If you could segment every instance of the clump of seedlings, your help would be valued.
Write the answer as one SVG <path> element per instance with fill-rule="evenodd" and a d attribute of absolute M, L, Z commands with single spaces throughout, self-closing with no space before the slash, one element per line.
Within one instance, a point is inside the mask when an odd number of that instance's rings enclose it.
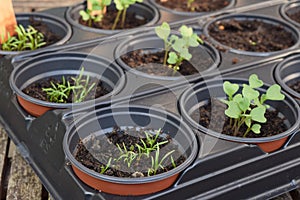
<path fill-rule="evenodd" d="M 164 50 L 165 52 L 163 64 L 167 65 L 175 71 L 178 71 L 183 60 L 189 61 L 192 57 L 192 55 L 189 51 L 190 46 L 191 47 L 196 47 L 203 43 L 203 42 L 196 33 L 194 33 L 192 28 L 185 25 L 182 25 L 179 29 L 180 35 L 181 37 L 178 36 L 174 34 L 171 34 L 171 30 L 169 24 L 165 22 L 162 25 L 155 28 L 155 31 L 158 37 L 162 39 L 164 42 Z"/>
<path fill-rule="evenodd" d="M 63 76 L 62 78 L 62 82 L 54 84 L 55 83 L 51 82 L 51 87 L 47 88 L 42 88 L 43 91 L 47 93 L 48 98 L 50 102 L 59 103 L 66 103 L 72 94 L 73 102 L 78 103 L 84 101 L 87 96 L 96 85 L 95 83 L 91 83 L 90 81 L 90 77 L 88 76 L 84 77 L 83 75 L 84 71 L 84 67 L 82 67 L 80 73 L 77 77 L 71 77 L 72 83 Z"/>
<path fill-rule="evenodd" d="M 44 40 L 44 35 L 33 27 L 29 25 L 26 29 L 21 25 L 17 25 L 15 29 L 16 35 L 12 36 L 8 33 L 7 41 L 2 44 L 2 50 L 7 51 L 16 51 L 33 50 L 37 49 L 47 44 Z M 2 39 L 4 42 L 4 37 L 2 34 Z"/>
<path fill-rule="evenodd" d="M 144 0 L 114 0 L 114 2 L 118 11 L 118 12 L 113 25 L 112 28 L 112 30 L 116 30 L 115 29 L 117 25 L 120 20 L 120 16 L 121 18 L 121 27 L 124 28 L 126 17 L 127 10 L 129 7 L 137 2 L 141 3 Z M 122 14 L 122 18 L 121 16 Z"/>
<path fill-rule="evenodd" d="M 106 7 L 110 5 L 111 4 L 111 0 L 88 0 L 91 5 L 90 9 L 89 7 L 85 10 L 86 11 L 82 10 L 78 13 L 81 15 L 82 19 L 83 20 L 88 22 L 88 26 L 91 27 L 93 22 L 100 22 L 102 19 L 103 18 Z M 96 13 L 98 14 L 95 14 Z"/>
<path fill-rule="evenodd" d="M 247 134 L 251 131 L 257 134 L 261 134 L 261 125 L 258 123 L 265 123 L 268 121 L 265 117 L 266 110 L 270 107 L 264 102 L 267 100 L 282 100 L 286 97 L 281 93 L 281 87 L 277 84 L 272 85 L 268 88 L 265 94 L 261 94 L 257 89 L 263 86 L 263 81 L 259 79 L 256 74 L 252 74 L 249 78 L 249 84 L 243 84 L 241 89 L 241 93 L 237 93 L 240 89 L 239 85 L 228 82 L 230 81 L 225 81 L 223 85 L 223 89 L 228 97 L 226 100 L 222 99 L 221 101 L 229 107 L 225 110 L 225 115 L 230 118 L 230 125 L 232 128 L 233 134 L 235 137 L 238 133 L 242 125 L 245 124 L 247 128 L 242 137 L 247 137 Z"/>
<path fill-rule="evenodd" d="M 140 177 L 152 176 L 175 168 L 182 163 L 186 159 L 171 138 L 167 137 L 167 138 L 161 136 L 162 132 L 162 129 L 148 131 L 143 129 L 139 130 L 132 128 L 125 131 L 121 130 L 119 127 L 115 127 L 113 131 L 104 135 L 104 137 L 99 138 L 93 137 L 85 143 L 79 142 L 75 155 L 75 158 L 88 168 L 91 168 L 102 174 L 124 177 L 129 177 L 133 178 Z"/>

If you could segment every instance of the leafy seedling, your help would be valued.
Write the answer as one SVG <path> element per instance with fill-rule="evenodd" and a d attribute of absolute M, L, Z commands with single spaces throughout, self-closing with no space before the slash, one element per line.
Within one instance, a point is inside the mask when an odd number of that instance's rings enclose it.
<path fill-rule="evenodd" d="M 125 24 L 127 10 L 129 7 L 137 2 L 141 3 L 144 0 L 114 0 L 114 2 L 118 11 L 117 15 L 114 21 L 114 23 L 112 27 L 112 30 L 116 30 L 115 29 L 120 19 L 120 18 L 122 14 L 121 23 L 121 27 L 124 28 Z"/>
<path fill-rule="evenodd" d="M 238 84 L 234 84 L 229 82 L 230 81 L 225 81 L 223 85 L 223 89 L 229 99 L 225 100 L 220 100 L 224 103 L 229 107 L 225 110 L 226 117 L 227 115 L 230 119 L 230 124 L 232 127 L 234 137 L 238 134 L 240 128 L 244 123 L 247 127 L 247 129 L 243 135 L 244 138 L 251 131 L 259 135 L 261 126 L 259 123 L 266 123 L 265 113 L 269 106 L 264 102 L 267 100 L 283 100 L 285 97 L 281 92 L 280 86 L 276 84 L 273 85 L 268 88 L 265 94 L 261 94 L 257 89 L 263 86 L 263 81 L 259 79 L 256 74 L 252 74 L 249 78 L 249 84 L 243 84 L 242 91 L 241 93 L 237 93 L 240 88 Z"/>
<path fill-rule="evenodd" d="M 151 168 L 148 169 L 148 176 L 153 175 L 155 175 L 157 172 L 159 168 L 164 169 L 163 163 L 165 159 L 166 160 L 174 151 L 174 150 L 171 151 L 166 154 L 160 159 L 160 149 L 158 146 L 157 149 L 155 153 L 155 157 L 151 156 Z"/>
<path fill-rule="evenodd" d="M 155 31 L 158 37 L 162 39 L 164 42 L 165 53 L 164 60 L 163 64 L 165 65 L 168 63 L 169 66 L 173 68 L 174 71 L 178 71 L 180 69 L 179 67 L 182 63 L 183 59 L 188 61 L 192 58 L 192 54 L 189 53 L 189 48 L 192 47 L 196 47 L 203 43 L 203 41 L 198 37 L 196 33 L 194 33 L 192 28 L 185 25 L 182 25 L 179 29 L 180 35 L 181 37 L 176 36 L 178 35 L 171 34 L 171 30 L 169 24 L 165 22 L 160 26 L 155 28 Z"/>
<path fill-rule="evenodd" d="M 106 165 L 102 165 L 101 168 L 100 174 L 104 174 L 108 169 L 111 165 L 112 158 L 109 158 L 109 159 Z"/>
<path fill-rule="evenodd" d="M 44 41 L 44 35 L 33 27 L 29 25 L 26 29 L 21 25 L 19 25 L 15 27 L 16 36 L 11 36 L 8 32 L 7 41 L 2 44 L 2 50 L 7 51 L 16 51 L 33 50 L 37 49 L 47 44 Z M 2 40 L 4 40 L 3 34 L 2 36 Z"/>
<path fill-rule="evenodd" d="M 88 26 L 91 27 L 93 22 L 98 22 L 102 21 L 102 20 L 104 16 L 104 12 L 105 8 L 111 4 L 111 0 L 88 0 L 91 4 L 91 8 L 87 8 L 86 10 L 80 10 L 79 14 L 81 15 L 82 19 L 83 20 L 88 22 Z M 97 15 L 94 14 L 96 10 L 97 12 L 98 10 Z"/>

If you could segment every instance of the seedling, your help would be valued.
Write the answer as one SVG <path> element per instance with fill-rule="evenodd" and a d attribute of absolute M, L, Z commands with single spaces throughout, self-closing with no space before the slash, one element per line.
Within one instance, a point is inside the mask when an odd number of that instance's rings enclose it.
<path fill-rule="evenodd" d="M 151 168 L 148 169 L 148 176 L 153 175 L 154 175 L 158 172 L 157 171 L 159 168 L 164 169 L 163 163 L 166 158 L 167 160 L 167 157 L 171 155 L 174 151 L 174 150 L 171 151 L 166 154 L 160 159 L 159 160 L 160 153 L 160 149 L 158 146 L 157 149 L 155 153 L 155 157 L 151 156 Z"/>
<path fill-rule="evenodd" d="M 110 166 L 111 164 L 112 158 L 109 158 L 109 159 L 106 165 L 102 165 L 101 168 L 100 174 L 104 174 Z"/>
<path fill-rule="evenodd" d="M 277 84 L 272 85 L 268 88 L 265 94 L 261 94 L 257 89 L 263 86 L 263 81 L 259 79 L 256 74 L 252 74 L 249 78 L 249 85 L 243 83 L 242 94 L 236 94 L 239 89 L 239 85 L 230 83 L 229 81 L 225 81 L 223 85 L 223 91 L 227 94 L 228 98 L 227 100 L 222 100 L 223 103 L 227 104 L 228 108 L 225 110 L 225 114 L 230 118 L 230 124 L 232 127 L 234 137 L 239 133 L 240 127 L 244 124 L 248 127 L 242 137 L 246 137 L 249 132 L 252 131 L 257 134 L 260 134 L 261 125 L 257 123 L 266 123 L 267 120 L 264 115 L 265 115 L 266 109 L 270 107 L 264 102 L 267 100 L 282 100 L 286 97 L 281 93 L 281 87 Z"/>
<path fill-rule="evenodd" d="M 52 87 L 48 88 L 42 88 L 43 91 L 46 92 L 50 102 L 61 103 L 66 103 L 68 98 L 72 93 L 73 97 L 73 102 L 77 103 L 80 102 L 84 101 L 84 100 L 91 90 L 95 87 L 95 83 L 90 84 L 90 80 L 88 75 L 85 80 L 83 77 L 84 68 L 83 66 L 78 77 L 74 77 L 70 78 L 74 81 L 74 84 L 71 84 L 70 81 L 66 81 L 65 77 L 63 75 L 62 79 L 62 83 L 58 83 L 55 85 L 52 81 L 51 84 Z"/>
<path fill-rule="evenodd" d="M 189 53 L 189 48 L 192 47 L 196 47 L 203 43 L 203 41 L 198 37 L 196 33 L 194 33 L 192 28 L 185 25 L 182 25 L 179 29 L 179 30 L 181 37 L 176 36 L 178 35 L 171 34 L 170 26 L 165 22 L 160 26 L 155 28 L 155 31 L 158 37 L 162 39 L 164 42 L 165 52 L 163 64 L 165 65 L 168 63 L 171 68 L 173 68 L 174 71 L 178 71 L 181 64 L 183 60 L 187 60 L 188 61 L 192 58 L 192 54 Z"/>
<path fill-rule="evenodd" d="M 2 44 L 2 50 L 7 51 L 19 51 L 30 50 L 34 50 L 43 46 L 47 44 L 44 41 L 44 35 L 33 27 L 29 25 L 26 29 L 21 25 L 17 25 L 15 29 L 17 35 L 16 36 L 12 36 L 8 33 L 6 42 Z M 4 40 L 4 36 L 2 34 L 2 40 Z"/>
<path fill-rule="evenodd" d="M 187 0 L 187 6 L 190 10 L 191 8 L 191 11 L 194 11 L 195 9 L 196 8 L 192 6 L 192 5 L 194 1 L 195 0 Z"/>
<path fill-rule="evenodd" d="M 119 150 L 121 155 L 115 160 L 117 161 L 121 160 L 122 158 L 124 163 L 127 163 L 127 167 L 130 168 L 133 161 L 135 160 L 138 155 L 138 154 L 133 151 L 133 149 L 134 147 L 129 150 L 126 147 L 124 143 L 124 142 L 122 143 L 123 147 L 122 149 L 119 144 L 116 144 Z"/>
<path fill-rule="evenodd" d="M 88 22 L 88 26 L 90 27 L 92 26 L 92 22 L 99 22 L 103 19 L 104 13 L 105 8 L 111 4 L 111 0 L 88 0 L 91 4 L 91 8 L 87 8 L 86 11 L 82 10 L 78 13 L 81 15 L 82 19 L 83 20 Z M 99 11 L 97 15 L 94 14 L 95 11 Z"/>
<path fill-rule="evenodd" d="M 115 29 L 120 19 L 121 15 L 122 15 L 121 23 L 121 27 L 124 28 L 126 17 L 127 10 L 129 7 L 137 2 L 143 2 L 143 0 L 114 0 L 115 5 L 116 3 L 116 7 L 118 11 L 118 12 L 113 25 L 112 28 L 112 30 L 116 30 Z"/>

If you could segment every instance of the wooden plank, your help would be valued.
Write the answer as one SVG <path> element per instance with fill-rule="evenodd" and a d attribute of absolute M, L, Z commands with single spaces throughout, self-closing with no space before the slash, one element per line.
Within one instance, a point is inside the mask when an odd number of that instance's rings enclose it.
<path fill-rule="evenodd" d="M 12 161 L 9 179 L 8 186 L 7 195 L 6 199 L 9 200 L 21 199 L 24 200 L 41 200 L 42 194 L 42 186 L 40 181 L 33 171 L 25 161 L 16 150 L 13 153 Z"/>

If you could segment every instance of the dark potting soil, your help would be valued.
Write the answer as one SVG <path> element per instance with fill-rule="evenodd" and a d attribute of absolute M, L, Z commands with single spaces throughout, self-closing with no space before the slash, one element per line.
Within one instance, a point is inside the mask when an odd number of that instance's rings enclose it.
<path fill-rule="evenodd" d="M 297 82 L 293 82 L 287 85 L 290 87 L 290 88 L 299 93 L 300 93 L 300 81 L 295 81 Z"/>
<path fill-rule="evenodd" d="M 142 18 L 141 16 L 131 12 L 127 12 L 126 15 L 125 24 L 124 22 L 124 27 L 122 27 L 121 22 L 121 17 L 115 29 L 128 29 L 138 27 L 148 23 L 148 21 L 146 18 Z M 108 10 L 105 14 L 100 22 L 92 22 L 92 23 L 91 27 L 106 30 L 112 30 L 113 25 L 118 12 L 117 10 Z M 89 26 L 89 25 L 88 21 L 84 21 L 80 15 L 79 22 L 79 23 L 85 26 Z"/>
<path fill-rule="evenodd" d="M 129 168 L 127 162 L 124 162 L 124 158 L 119 159 L 121 154 L 121 152 L 117 145 L 118 144 L 124 152 L 124 144 L 127 150 L 138 154 L 139 152 L 136 144 L 143 146 L 142 139 L 149 148 L 144 132 L 153 133 L 152 139 L 156 133 L 155 130 L 139 128 L 123 128 L 115 127 L 112 131 L 96 137 L 90 137 L 85 141 L 80 140 L 74 152 L 74 157 L 86 167 L 100 173 L 102 168 L 107 166 L 111 158 L 111 163 L 108 168 L 103 174 L 111 176 L 136 178 L 139 177 L 144 177 L 148 176 L 148 169 L 151 168 L 151 157 L 155 158 L 156 150 L 150 152 L 149 157 L 144 154 L 135 157 L 131 163 Z M 179 148 L 178 144 L 168 135 L 164 133 L 163 135 L 159 136 L 155 143 L 155 144 L 166 141 L 168 143 L 160 145 L 159 156 L 159 161 L 169 152 L 175 150 L 172 154 L 165 159 L 162 163 L 163 168 L 159 167 L 156 174 L 166 172 L 174 168 L 174 167 L 171 161 L 171 155 L 177 167 L 186 160 L 186 158 Z"/>
<path fill-rule="evenodd" d="M 226 0 L 196 0 L 192 3 L 191 7 L 188 7 L 187 2 L 188 1 L 178 0 L 168 0 L 164 2 L 161 1 L 163 0 L 156 0 L 156 4 L 157 3 L 165 7 L 169 8 L 173 10 L 179 11 L 190 12 L 207 12 L 219 10 L 229 5 L 230 1 Z"/>
<path fill-rule="evenodd" d="M 199 73 L 197 69 L 194 68 L 192 64 L 187 61 L 183 61 L 178 72 L 175 71 L 171 68 L 167 66 L 164 66 L 163 63 L 165 52 L 163 51 L 151 53 L 151 52 L 143 50 L 136 50 L 134 51 L 129 52 L 126 54 L 121 56 L 121 59 L 130 67 L 147 74 L 161 76 L 177 76 L 184 75 L 182 76 L 191 75 L 197 73 Z"/>
<path fill-rule="evenodd" d="M 224 113 L 227 108 L 225 104 L 216 99 L 213 99 L 213 111 L 212 109 L 211 102 L 203 106 L 193 112 L 191 116 L 194 120 L 199 122 L 199 124 L 205 127 L 215 131 L 224 134 L 233 136 L 232 126 L 230 126 L 230 120 Z M 267 121 L 266 123 L 259 123 L 261 126 L 261 134 L 256 134 L 251 131 L 248 133 L 247 138 L 251 138 L 266 137 L 279 134 L 287 130 L 287 126 L 284 122 L 285 119 L 278 116 L 278 112 L 274 110 L 267 110 L 265 114 Z M 244 124 L 240 129 L 240 130 L 236 136 L 239 137 L 243 137 L 243 135 L 247 129 L 247 126 Z"/>
<path fill-rule="evenodd" d="M 42 79 L 29 85 L 22 90 L 24 93 L 34 98 L 44 101 L 50 102 L 49 98 L 46 92 L 41 89 L 44 88 L 50 88 L 52 87 L 51 82 L 55 85 L 60 84 L 62 84 L 62 79 L 48 78 L 46 79 Z M 109 89 L 105 88 L 102 84 L 102 82 L 98 80 L 94 80 L 90 79 L 90 84 L 89 82 L 88 89 L 94 82 L 96 86 L 97 87 L 93 87 L 93 88 L 89 93 L 84 100 L 85 101 L 95 99 L 109 93 L 110 91 Z M 69 99 L 64 99 L 66 104 L 67 103 L 72 103 L 73 101 L 73 93 L 71 92 L 68 98 Z M 66 80 L 70 82 L 71 86 L 74 85 L 74 81 L 70 77 L 66 77 L 65 76 Z"/>
<path fill-rule="evenodd" d="M 232 20 L 217 21 L 208 27 L 209 35 L 222 44 L 236 49 L 244 51 L 257 52 L 269 52 L 282 50 L 290 47 L 295 44 L 292 33 L 286 31 L 283 26 L 276 25 L 265 23 L 260 20 L 236 20 L 232 19 Z"/>
<path fill-rule="evenodd" d="M 299 23 L 300 23 L 300 7 L 299 6 L 294 8 L 293 8 L 292 7 L 291 12 L 287 12 L 288 17 L 289 17 L 293 20 Z M 296 9 L 296 12 L 292 11 L 294 10 L 292 9 Z"/>

